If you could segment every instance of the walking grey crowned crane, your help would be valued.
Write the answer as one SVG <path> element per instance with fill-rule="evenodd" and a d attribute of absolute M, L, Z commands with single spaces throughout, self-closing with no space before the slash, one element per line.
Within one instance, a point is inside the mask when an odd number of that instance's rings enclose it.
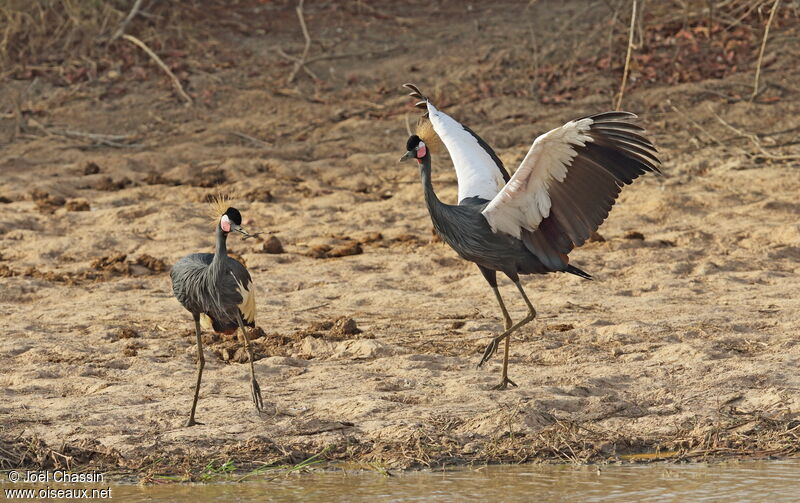
<path fill-rule="evenodd" d="M 232 334 L 240 328 L 249 360 L 252 398 L 258 412 L 263 411 L 263 403 L 253 364 L 253 354 L 245 327 L 255 327 L 255 299 L 251 277 L 247 270 L 241 263 L 227 255 L 226 243 L 229 232 L 237 232 L 245 236 L 250 236 L 241 226 L 242 218 L 237 208 L 228 207 L 225 199 L 221 197 L 210 201 L 216 225 L 216 253 L 194 253 L 179 260 L 171 270 L 172 287 L 175 297 L 194 317 L 197 343 L 197 376 L 192 407 L 186 426 L 201 424 L 195 421 L 195 415 L 204 364 L 201 333 L 201 327 L 225 334 Z"/>
<path fill-rule="evenodd" d="M 536 138 L 514 175 L 510 176 L 491 147 L 475 133 L 436 108 L 413 84 L 404 84 L 412 91 L 409 95 L 421 101 L 415 105 L 427 111 L 418 124 L 416 133 L 407 140 L 406 153 L 400 160 L 416 159 L 419 164 L 425 200 L 437 234 L 463 258 L 475 263 L 493 290 L 504 319 L 504 332 L 492 339 L 478 366 L 487 362 L 505 339 L 505 348 L 501 382 L 492 389 L 506 389 L 507 385 L 517 386 L 508 376 L 510 334 L 536 318 L 536 311 L 521 285 L 519 275 L 567 272 L 590 280 L 590 275 L 569 263 L 568 253 L 575 247 L 582 245 L 606 218 L 623 186 L 646 172 L 660 173 L 656 147 L 643 134 L 644 129 L 634 123 L 635 115 L 627 112 L 606 112 L 571 121 Z M 448 149 L 458 178 L 458 205 L 444 204 L 435 194 L 431 180 L 431 151 L 442 143 Z M 499 270 L 515 283 L 528 309 L 528 315 L 513 325 L 498 288 L 496 274 Z"/>

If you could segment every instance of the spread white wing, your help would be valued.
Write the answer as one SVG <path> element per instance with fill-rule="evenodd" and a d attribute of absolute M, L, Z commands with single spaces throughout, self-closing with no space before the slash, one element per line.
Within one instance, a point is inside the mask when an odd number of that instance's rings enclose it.
<path fill-rule="evenodd" d="M 494 232 L 503 232 L 519 238 L 534 233 L 534 242 L 552 237 L 560 243 L 541 243 L 544 248 L 558 248 L 552 252 L 567 253 L 573 246 L 580 246 L 599 226 L 607 216 L 622 186 L 648 171 L 660 172 L 656 149 L 650 141 L 639 133 L 644 130 L 632 122 L 636 115 L 625 112 L 608 112 L 569 122 L 538 137 L 510 180 L 490 202 L 482 212 Z M 536 236 L 535 232 L 548 217 L 547 236 Z"/>
<path fill-rule="evenodd" d="M 458 182 L 458 197 L 459 203 L 467 198 L 474 197 L 490 200 L 496 196 L 509 178 L 508 174 L 500 160 L 491 148 L 479 137 L 475 133 L 435 107 L 428 101 L 427 106 L 429 119 L 435 131 L 448 150 L 456 171 Z"/>

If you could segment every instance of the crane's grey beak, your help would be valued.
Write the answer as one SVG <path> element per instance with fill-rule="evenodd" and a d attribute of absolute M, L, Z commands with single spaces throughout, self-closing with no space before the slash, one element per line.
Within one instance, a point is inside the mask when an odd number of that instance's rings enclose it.
<path fill-rule="evenodd" d="M 231 231 L 237 232 L 247 237 L 252 237 L 252 235 L 250 234 L 244 229 L 239 225 L 231 223 Z"/>
<path fill-rule="evenodd" d="M 414 152 L 410 151 L 408 151 L 400 158 L 398 162 L 402 162 L 407 160 L 409 159 L 413 159 L 415 155 Z"/>

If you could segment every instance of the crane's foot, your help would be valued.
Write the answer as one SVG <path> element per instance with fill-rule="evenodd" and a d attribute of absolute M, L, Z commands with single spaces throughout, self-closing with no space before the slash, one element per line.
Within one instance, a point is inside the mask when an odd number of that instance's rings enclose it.
<path fill-rule="evenodd" d="M 491 388 L 493 390 L 506 390 L 509 384 L 510 385 L 514 387 L 518 387 L 518 385 L 511 380 L 506 376 L 505 375 L 502 379 L 501 383 Z"/>
<path fill-rule="evenodd" d="M 197 421 L 192 417 L 190 417 L 187 422 L 186 421 L 185 427 L 190 427 L 196 425 L 201 425 L 205 424 Z"/>
<path fill-rule="evenodd" d="M 264 409 L 263 400 L 261 394 L 260 387 L 257 381 L 253 377 L 251 380 L 251 395 L 256 408 L 258 412 L 262 412 Z"/>

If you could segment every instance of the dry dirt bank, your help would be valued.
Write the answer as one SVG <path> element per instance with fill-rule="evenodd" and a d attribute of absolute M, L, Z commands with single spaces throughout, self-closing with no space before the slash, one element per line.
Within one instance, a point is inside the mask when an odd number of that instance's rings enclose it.
<path fill-rule="evenodd" d="M 624 58 L 625 22 L 618 22 L 608 47 L 612 13 L 572 1 L 464 7 L 459 1 L 361 7 L 307 3 L 313 55 L 358 54 L 310 63 L 316 84 L 301 70 L 294 84 L 285 82 L 293 67 L 275 49 L 299 55 L 303 45 L 294 11 L 286 4 L 241 4 L 235 20 L 245 25 L 208 39 L 231 62 L 180 76 L 196 104 L 186 108 L 150 63 L 66 85 L 44 75 L 34 80 L 5 79 L 0 96 L 0 319 L 0 416 L 3 465 L 37 466 L 58 464 L 99 465 L 136 473 L 177 472 L 195 478 L 206 462 L 231 460 L 244 469 L 256 462 L 293 463 L 325 450 L 322 458 L 388 467 L 531 460 L 600 461 L 661 448 L 675 458 L 796 455 L 800 405 L 798 263 L 800 256 L 799 161 L 763 158 L 796 155 L 800 112 L 796 14 L 781 13 L 765 58 L 764 89 L 754 102 L 747 101 L 761 32 L 715 32 L 733 58 L 713 75 L 712 56 L 679 51 L 673 62 L 658 53 L 636 60 L 625 108 L 639 113 L 663 154 L 665 177 L 647 177 L 626 189 L 600 234 L 605 238 L 574 251 L 572 261 L 597 277 L 592 283 L 565 275 L 529 278 L 525 283 L 541 317 L 513 339 L 510 375 L 521 387 L 501 393 L 488 390 L 498 380 L 499 358 L 481 370 L 474 368 L 490 336 L 502 326 L 495 300 L 478 271 L 433 238 L 414 166 L 396 164 L 406 139 L 405 116 L 416 116 L 399 85 L 413 80 L 445 109 L 492 143 L 513 170 L 536 135 L 569 119 L 610 108 Z M 250 228 L 264 232 L 263 241 L 231 239 L 229 246 L 252 270 L 258 293 L 257 370 L 265 400 L 277 407 L 276 415 L 256 416 L 249 398 L 247 366 L 238 364 L 237 343 L 210 338 L 198 417 L 205 425 L 184 429 L 194 377 L 192 319 L 170 295 L 167 266 L 188 252 L 213 249 L 213 224 L 205 217 L 204 198 L 218 191 L 233 192 Z M 455 199 L 455 177 L 447 158 L 434 161 L 434 181 L 442 199 Z M 63 131 L 127 135 L 116 146 Z M 681 34 L 653 22 L 649 25 L 705 47 L 702 29 Z M 525 312 L 509 283 L 501 285 L 515 319 Z M 269 234 L 281 240 L 284 254 L 262 253 Z M 745 138 L 723 123 L 760 136 Z M 356 320 L 358 332 L 342 324 L 341 318 Z"/>

